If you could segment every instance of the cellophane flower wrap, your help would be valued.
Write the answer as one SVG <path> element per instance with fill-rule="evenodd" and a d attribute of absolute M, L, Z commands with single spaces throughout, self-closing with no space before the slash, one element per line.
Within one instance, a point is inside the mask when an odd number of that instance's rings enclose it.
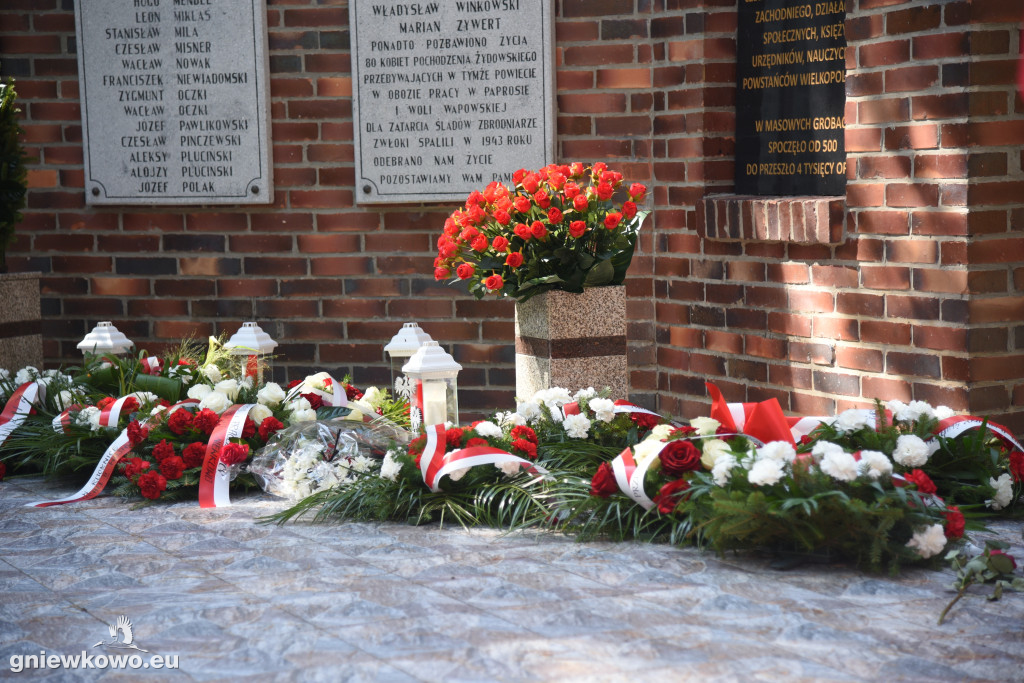
<path fill-rule="evenodd" d="M 622 284 L 630 264 L 644 213 L 636 205 L 644 200 L 647 188 L 639 183 L 625 184 L 622 174 L 599 162 L 589 168 L 578 162 L 567 165 L 550 165 L 533 172 L 520 169 L 513 174 L 513 188 L 494 181 L 483 190 L 471 193 L 464 206 L 451 214 L 437 243 L 434 275 L 436 280 L 466 281 L 470 290 L 478 299 L 488 294 L 509 296 L 521 301 L 552 288 L 577 293 L 588 287 Z"/>

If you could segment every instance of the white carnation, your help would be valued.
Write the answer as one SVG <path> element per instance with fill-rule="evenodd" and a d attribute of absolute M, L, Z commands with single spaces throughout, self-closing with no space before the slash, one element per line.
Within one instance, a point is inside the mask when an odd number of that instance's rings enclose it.
<path fill-rule="evenodd" d="M 852 432 L 867 428 L 874 428 L 874 412 L 870 410 L 858 409 L 849 409 L 839 414 L 832 423 L 832 426 L 843 432 Z"/>
<path fill-rule="evenodd" d="M 862 450 L 860 453 L 859 470 L 860 474 L 866 475 L 873 480 L 876 480 L 883 476 L 888 476 L 892 474 L 893 468 L 892 462 L 883 452 L 868 450 Z"/>
<path fill-rule="evenodd" d="M 752 485 L 763 486 L 776 484 L 785 474 L 783 461 L 769 458 L 762 458 L 755 461 L 748 474 L 748 480 Z"/>
<path fill-rule="evenodd" d="M 827 441 L 818 441 L 813 447 L 811 453 L 812 458 L 815 463 L 819 463 L 822 459 L 830 454 L 838 454 L 844 452 L 841 446 Z"/>
<path fill-rule="evenodd" d="M 905 546 L 913 549 L 923 558 L 930 558 L 940 553 L 945 548 L 946 542 L 946 538 L 942 524 L 934 524 L 927 527 L 918 528 L 914 533 L 912 538 Z"/>
<path fill-rule="evenodd" d="M 757 449 L 756 456 L 758 460 L 772 460 L 784 463 L 790 463 L 796 459 L 796 451 L 792 444 L 784 441 L 772 441 Z"/>
<path fill-rule="evenodd" d="M 290 421 L 294 422 L 316 421 L 316 411 L 311 409 L 306 409 L 304 410 L 295 410 L 290 415 Z"/>
<path fill-rule="evenodd" d="M 214 390 L 225 394 L 230 400 L 234 401 L 237 397 L 240 388 L 237 380 L 233 379 L 226 379 L 215 383 Z"/>
<path fill-rule="evenodd" d="M 697 417 L 690 420 L 690 426 L 696 429 L 698 435 L 706 436 L 715 434 L 722 423 L 712 418 L 706 417 Z"/>
<path fill-rule="evenodd" d="M 0 368 L 0 381 L 8 379 L 10 376 L 10 372 L 4 368 Z"/>
<path fill-rule="evenodd" d="M 935 418 L 938 420 L 943 420 L 952 417 L 956 414 L 952 409 L 944 405 L 942 405 L 935 408 Z"/>
<path fill-rule="evenodd" d="M 573 400 L 577 402 L 584 399 L 591 399 L 597 396 L 597 390 L 593 387 L 589 387 L 585 389 L 581 389 L 573 396 Z"/>
<path fill-rule="evenodd" d="M 380 476 L 385 479 L 392 481 L 396 481 L 402 468 L 402 463 L 396 457 L 396 451 L 388 450 L 381 465 Z"/>
<path fill-rule="evenodd" d="M 542 416 L 541 409 L 538 403 L 531 401 L 521 402 L 517 407 L 516 412 L 525 420 L 528 422 L 534 421 Z"/>
<path fill-rule="evenodd" d="M 559 408 L 573 400 L 571 395 L 567 389 L 560 387 L 552 387 L 545 390 L 538 391 L 533 397 L 533 401 L 544 404 L 549 408 Z"/>
<path fill-rule="evenodd" d="M 701 444 L 702 452 L 701 463 L 707 469 L 711 469 L 716 465 L 719 458 L 725 456 L 733 457 L 735 463 L 735 459 L 728 444 L 724 441 L 720 439 L 707 439 Z M 700 445 L 700 441 L 694 442 Z"/>
<path fill-rule="evenodd" d="M 199 410 L 208 409 L 220 414 L 229 408 L 232 404 L 231 399 L 226 395 L 218 391 L 211 391 L 199 401 Z"/>
<path fill-rule="evenodd" d="M 264 405 L 260 404 L 255 404 L 250 409 L 248 415 L 249 418 L 258 425 L 266 418 L 272 416 L 272 411 Z"/>
<path fill-rule="evenodd" d="M 499 439 L 503 437 L 502 429 L 497 425 L 490 421 L 481 421 L 473 428 L 479 436 L 487 438 L 497 438 Z"/>
<path fill-rule="evenodd" d="M 821 471 L 839 481 L 844 481 L 848 482 L 856 479 L 858 475 L 858 464 L 853 455 L 841 450 L 836 451 L 831 449 L 823 455 L 820 465 Z"/>
<path fill-rule="evenodd" d="M 501 470 L 506 477 L 514 477 L 520 470 L 522 464 L 518 461 L 507 461 L 503 462 L 497 463 L 494 465 L 500 470 Z"/>
<path fill-rule="evenodd" d="M 164 411 L 167 410 L 167 406 L 160 405 L 158 404 L 151 409 L 150 415 L 155 416 Z"/>
<path fill-rule="evenodd" d="M 160 397 L 153 393 L 146 391 L 137 391 L 132 394 L 139 402 L 141 404 L 148 404 L 156 402 L 160 400 Z"/>
<path fill-rule="evenodd" d="M 935 419 L 936 415 L 934 408 L 927 402 L 918 400 L 914 400 L 908 405 L 908 409 L 914 412 L 917 416 L 915 420 L 924 417 Z"/>
<path fill-rule="evenodd" d="M 203 384 L 198 384 L 189 388 L 187 392 L 187 397 L 195 400 L 201 400 L 214 390 L 209 385 Z"/>
<path fill-rule="evenodd" d="M 1012 486 L 1013 486 L 1011 475 L 1007 473 L 1003 473 L 998 479 L 990 478 L 989 484 L 994 490 L 994 495 L 992 500 L 986 500 L 986 506 L 996 510 L 1004 508 L 1012 502 L 1013 494 Z"/>
<path fill-rule="evenodd" d="M 737 462 L 734 456 L 730 453 L 723 453 L 716 458 L 711 473 L 714 479 L 715 484 L 719 486 L 725 486 L 728 482 L 731 476 L 731 471 L 737 466 Z"/>
<path fill-rule="evenodd" d="M 591 426 L 591 421 L 585 416 L 580 414 L 566 416 L 563 422 L 563 427 L 570 438 L 583 439 L 587 438 L 589 430 Z"/>
<path fill-rule="evenodd" d="M 507 412 L 500 412 L 496 414 L 495 418 L 502 427 L 510 427 L 525 425 L 526 421 L 524 417 L 517 412 L 511 411 Z"/>
<path fill-rule="evenodd" d="M 279 405 L 285 399 L 286 393 L 278 383 L 269 382 L 257 392 L 257 399 L 260 404 L 266 405 L 272 407 Z"/>
<path fill-rule="evenodd" d="M 463 467 L 452 471 L 447 475 L 452 482 L 456 482 L 462 479 L 469 470 L 469 467 Z"/>
<path fill-rule="evenodd" d="M 223 378 L 219 369 L 215 364 L 207 364 L 200 369 L 202 373 L 210 382 L 215 384 L 223 379 Z"/>
<path fill-rule="evenodd" d="M 610 422 L 615 418 L 614 403 L 611 399 L 597 397 L 590 399 L 588 405 L 591 410 L 594 411 L 596 419 L 603 422 Z"/>
<path fill-rule="evenodd" d="M 94 431 L 99 430 L 99 419 L 101 412 L 96 406 L 88 406 L 79 411 L 75 419 L 75 423 L 82 427 L 89 427 Z"/>
<path fill-rule="evenodd" d="M 901 435 L 898 439 L 893 454 L 893 459 L 899 464 L 906 467 L 919 467 L 925 464 L 928 460 L 930 454 L 927 444 L 919 437 L 915 435 Z"/>
<path fill-rule="evenodd" d="M 61 390 L 58 395 L 58 400 L 59 404 L 62 409 L 67 409 L 71 405 L 75 403 L 75 398 L 74 394 L 70 391 L 66 390 Z"/>
<path fill-rule="evenodd" d="M 19 386 L 32 381 L 39 377 L 39 373 L 38 369 L 32 366 L 26 366 L 18 371 L 15 377 L 15 384 Z"/>

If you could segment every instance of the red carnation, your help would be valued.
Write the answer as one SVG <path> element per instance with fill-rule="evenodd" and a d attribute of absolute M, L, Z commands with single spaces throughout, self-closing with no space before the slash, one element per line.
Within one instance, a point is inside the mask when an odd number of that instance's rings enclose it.
<path fill-rule="evenodd" d="M 127 432 L 130 443 L 134 447 L 147 439 L 148 435 L 148 429 L 144 427 L 136 420 L 132 420 L 127 427 Z"/>
<path fill-rule="evenodd" d="M 642 412 L 631 412 L 629 415 L 632 421 L 641 428 L 650 429 L 658 425 L 662 421 L 659 415 Z M 627 406 L 637 408 L 638 406 L 627 401 L 621 399 L 615 401 L 615 405 L 620 406 Z"/>
<path fill-rule="evenodd" d="M 114 403 L 116 399 L 108 396 L 104 398 L 97 402 L 96 407 L 102 410 Z"/>
<path fill-rule="evenodd" d="M 239 444 L 230 442 L 223 445 L 220 451 L 219 460 L 227 465 L 241 464 L 248 458 L 249 452 L 249 446 L 246 444 Z"/>
<path fill-rule="evenodd" d="M 165 477 L 156 471 L 149 471 L 138 477 L 137 484 L 143 497 L 154 500 L 159 498 L 162 491 L 166 490 L 167 481 Z"/>
<path fill-rule="evenodd" d="M 189 469 L 202 466 L 205 459 L 206 444 L 199 442 L 193 442 L 186 447 L 182 453 L 182 457 L 185 467 Z"/>
<path fill-rule="evenodd" d="M 123 414 L 131 414 L 139 409 L 139 404 L 138 400 L 134 397 L 128 397 L 122 404 L 121 411 L 119 411 Z"/>
<path fill-rule="evenodd" d="M 283 423 L 272 416 L 268 416 L 260 423 L 258 431 L 261 439 L 267 441 L 271 436 L 284 427 Z"/>
<path fill-rule="evenodd" d="M 465 447 L 467 448 L 474 447 L 486 447 L 490 446 L 486 439 L 478 437 L 476 437 L 468 440 Z"/>
<path fill-rule="evenodd" d="M 505 264 L 513 268 L 518 268 L 524 262 L 524 258 L 521 252 L 510 252 L 506 258 Z"/>
<path fill-rule="evenodd" d="M 904 475 L 905 479 L 909 482 L 915 484 L 919 492 L 928 494 L 932 494 L 936 493 L 937 489 L 934 483 L 926 473 L 919 469 L 916 469 Z"/>
<path fill-rule="evenodd" d="M 246 439 L 250 439 L 256 434 L 257 430 L 257 426 L 255 422 L 250 418 L 246 417 L 243 424 L 242 434 L 242 438 Z"/>
<path fill-rule="evenodd" d="M 606 462 L 600 465 L 592 479 L 590 491 L 591 495 L 606 498 L 619 491 L 619 489 L 611 464 Z"/>
<path fill-rule="evenodd" d="M 511 445 L 513 449 L 529 459 L 533 460 L 537 458 L 537 446 L 533 443 L 525 439 L 517 439 L 513 441 Z"/>
<path fill-rule="evenodd" d="M 426 444 L 427 436 L 424 434 L 412 440 L 407 447 L 407 451 L 409 455 L 417 458 L 421 455 Z"/>
<path fill-rule="evenodd" d="M 690 488 L 690 483 L 683 479 L 679 479 L 668 483 L 664 485 L 653 499 L 661 514 L 671 514 L 675 509 L 682 494 Z"/>
<path fill-rule="evenodd" d="M 150 462 L 138 457 L 131 457 L 124 465 L 124 474 L 128 479 L 133 479 L 142 473 L 150 467 Z"/>
<path fill-rule="evenodd" d="M 701 451 L 688 440 L 676 440 L 668 443 L 664 446 L 659 455 L 662 466 L 662 470 L 666 476 L 676 478 L 680 477 L 686 472 L 693 471 L 699 469 L 701 464 Z"/>
<path fill-rule="evenodd" d="M 484 284 L 486 288 L 492 291 L 501 289 L 504 284 L 502 277 L 499 274 L 495 273 L 485 279 Z"/>
<path fill-rule="evenodd" d="M 965 529 L 965 519 L 963 515 L 956 506 L 948 506 L 945 512 L 945 534 L 948 539 L 957 539 L 963 537 Z"/>
<path fill-rule="evenodd" d="M 164 439 L 162 439 L 153 449 L 152 454 L 157 463 L 162 462 L 165 458 L 175 456 L 176 453 L 173 445 Z"/>
<path fill-rule="evenodd" d="M 1016 482 L 1024 481 L 1024 452 L 1016 450 L 1009 455 L 1009 467 L 1012 478 Z"/>
<path fill-rule="evenodd" d="M 464 432 L 463 428 L 453 427 L 447 430 L 446 429 L 445 438 L 446 444 L 450 447 L 457 447 L 461 445 Z"/>
<path fill-rule="evenodd" d="M 178 409 L 170 415 L 167 421 L 167 427 L 174 435 L 182 435 L 192 427 L 193 423 L 193 416 L 190 411 L 183 409 Z"/>
<path fill-rule="evenodd" d="M 216 427 L 221 417 L 214 411 L 207 409 L 203 409 L 194 416 L 193 423 L 194 428 L 209 436 Z"/>
<path fill-rule="evenodd" d="M 520 425 L 513 427 L 509 435 L 513 439 L 525 439 L 535 444 L 538 444 L 538 437 L 533 429 L 525 425 Z"/>
<path fill-rule="evenodd" d="M 169 480 L 175 480 L 181 477 L 185 468 L 183 458 L 176 456 L 164 458 L 160 463 L 159 468 L 161 474 Z"/>

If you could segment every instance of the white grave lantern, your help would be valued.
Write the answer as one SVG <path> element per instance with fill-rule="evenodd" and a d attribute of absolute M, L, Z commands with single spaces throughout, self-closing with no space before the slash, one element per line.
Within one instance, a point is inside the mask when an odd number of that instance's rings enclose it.
<path fill-rule="evenodd" d="M 239 330 L 225 343 L 224 347 L 230 350 L 231 355 L 238 359 L 240 367 L 240 378 L 253 377 L 257 386 L 262 384 L 264 367 L 269 367 L 269 356 L 278 344 L 255 322 L 245 322 Z"/>
<path fill-rule="evenodd" d="M 392 387 L 396 398 L 401 397 L 411 402 L 412 396 L 412 388 L 410 380 L 403 374 L 402 369 L 416 351 L 426 342 L 433 340 L 416 322 L 405 323 L 383 349 L 389 355 Z"/>
<path fill-rule="evenodd" d="M 134 344 L 108 320 L 97 324 L 92 331 L 85 336 L 82 341 L 77 344 L 77 348 L 82 351 L 83 355 L 88 354 L 104 355 L 109 354 L 118 355 L 127 353 Z"/>
<path fill-rule="evenodd" d="M 458 423 L 457 376 L 462 367 L 454 358 L 443 350 L 436 341 L 431 340 L 422 345 L 402 368 L 403 373 L 410 378 L 413 390 L 410 413 L 412 427 L 415 431 L 422 425 L 428 426 L 447 422 Z"/>

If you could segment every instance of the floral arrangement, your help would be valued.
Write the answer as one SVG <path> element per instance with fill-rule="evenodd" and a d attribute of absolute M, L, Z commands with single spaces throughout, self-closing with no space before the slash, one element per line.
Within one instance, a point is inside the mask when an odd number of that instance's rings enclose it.
<path fill-rule="evenodd" d="M 470 291 L 478 298 L 491 294 L 510 296 L 521 301 L 546 290 L 555 289 L 579 293 L 586 287 L 621 284 L 630 264 L 645 213 L 638 210 L 637 203 L 644 200 L 647 188 L 636 182 L 625 188 L 622 174 L 608 169 L 604 162 L 588 167 L 579 162 L 566 165 L 550 165 L 532 173 L 521 168 L 513 174 L 513 188 L 497 182 L 470 194 L 464 206 L 449 215 L 437 244 L 434 275 L 437 280 L 467 281 Z M 616 202 L 616 193 L 625 197 Z"/>

